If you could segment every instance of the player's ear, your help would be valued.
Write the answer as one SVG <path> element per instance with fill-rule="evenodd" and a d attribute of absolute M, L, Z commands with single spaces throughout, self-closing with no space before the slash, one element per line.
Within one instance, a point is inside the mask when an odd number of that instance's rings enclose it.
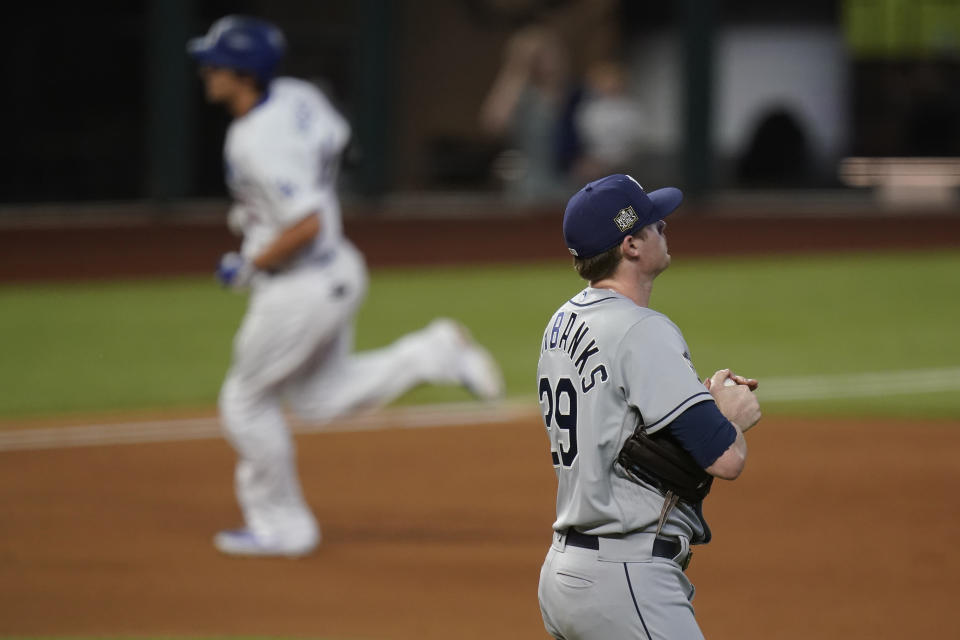
<path fill-rule="evenodd" d="M 642 230 L 638 235 L 628 235 L 623 238 L 620 246 L 622 254 L 626 257 L 635 257 L 639 255 L 640 249 L 640 243 L 642 240 L 644 231 Z"/>

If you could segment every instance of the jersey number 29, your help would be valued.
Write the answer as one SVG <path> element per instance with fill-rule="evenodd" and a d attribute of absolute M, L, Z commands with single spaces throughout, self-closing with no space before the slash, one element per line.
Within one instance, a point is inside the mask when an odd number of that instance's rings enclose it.
<path fill-rule="evenodd" d="M 551 446 L 551 455 L 554 466 L 571 467 L 578 453 L 577 438 L 577 396 L 575 384 L 568 378 L 560 378 L 554 388 L 547 377 L 542 377 L 539 382 L 539 393 L 541 405 L 546 398 L 544 418 Z M 554 421 L 558 429 L 553 428 Z"/>

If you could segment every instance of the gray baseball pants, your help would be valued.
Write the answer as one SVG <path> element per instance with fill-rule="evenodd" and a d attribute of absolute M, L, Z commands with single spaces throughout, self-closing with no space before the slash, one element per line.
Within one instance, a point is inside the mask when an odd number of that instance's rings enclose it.
<path fill-rule="evenodd" d="M 692 604 L 695 589 L 682 570 L 680 564 L 689 552 L 688 542 L 681 538 L 682 550 L 675 559 L 652 557 L 653 534 L 643 533 L 617 538 L 600 537 L 598 551 L 568 545 L 564 533 L 554 533 L 554 539 L 541 570 L 539 586 L 539 600 L 545 628 L 557 640 L 628 639 L 657 640 L 702 640 L 703 636 L 695 619 Z"/>

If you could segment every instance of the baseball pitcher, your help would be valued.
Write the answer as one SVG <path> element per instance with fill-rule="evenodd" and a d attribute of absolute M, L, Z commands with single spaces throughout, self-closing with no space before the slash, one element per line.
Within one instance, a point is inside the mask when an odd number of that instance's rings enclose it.
<path fill-rule="evenodd" d="M 234 203 L 227 218 L 231 228 L 243 236 L 241 252 L 224 255 L 216 274 L 226 287 L 251 289 L 249 306 L 234 342 L 232 363 L 220 394 L 220 415 L 225 434 L 238 454 L 234 485 L 244 518 L 243 528 L 219 532 L 214 539 L 215 547 L 226 554 L 300 556 L 311 552 L 320 541 L 320 528 L 303 497 L 296 470 L 294 446 L 283 413 L 285 402 L 308 421 L 325 421 L 357 408 L 384 404 L 420 382 L 463 384 L 485 400 L 500 396 L 503 387 L 499 369 L 485 350 L 471 341 L 464 328 L 443 318 L 383 349 L 352 355 L 353 318 L 368 288 L 364 259 L 342 233 L 341 211 L 335 188 L 340 156 L 351 134 L 347 122 L 316 87 L 299 79 L 273 76 L 286 48 L 283 33 L 274 25 L 251 17 L 229 16 L 216 21 L 205 36 L 191 40 L 187 50 L 199 65 L 208 101 L 224 106 L 233 118 L 225 139 L 226 180 Z"/>
<path fill-rule="evenodd" d="M 558 483 L 553 541 L 540 573 L 539 599 L 546 630 L 558 640 L 623 638 L 670 639 L 702 638 L 691 604 L 695 590 L 684 572 L 691 558 L 691 546 L 709 542 L 711 535 L 701 508 L 714 477 L 735 480 L 744 466 L 747 450 L 743 433 L 759 421 L 761 410 L 753 392 L 758 382 L 721 370 L 703 384 L 698 378 L 680 329 L 665 316 L 648 307 L 654 279 L 670 265 L 664 218 L 679 206 L 683 196 L 677 188 L 665 188 L 647 193 L 632 177 L 618 173 L 588 184 L 569 200 L 563 219 L 563 235 L 577 271 L 590 285 L 562 305 L 549 320 L 540 343 L 538 394 Z"/>

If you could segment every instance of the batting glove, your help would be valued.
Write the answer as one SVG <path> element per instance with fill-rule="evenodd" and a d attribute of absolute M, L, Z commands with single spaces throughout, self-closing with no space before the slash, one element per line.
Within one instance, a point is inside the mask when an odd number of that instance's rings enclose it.
<path fill-rule="evenodd" d="M 235 252 L 229 252 L 222 256 L 216 272 L 216 276 L 221 285 L 227 288 L 238 290 L 248 288 L 256 270 L 253 265 L 239 254 Z"/>

